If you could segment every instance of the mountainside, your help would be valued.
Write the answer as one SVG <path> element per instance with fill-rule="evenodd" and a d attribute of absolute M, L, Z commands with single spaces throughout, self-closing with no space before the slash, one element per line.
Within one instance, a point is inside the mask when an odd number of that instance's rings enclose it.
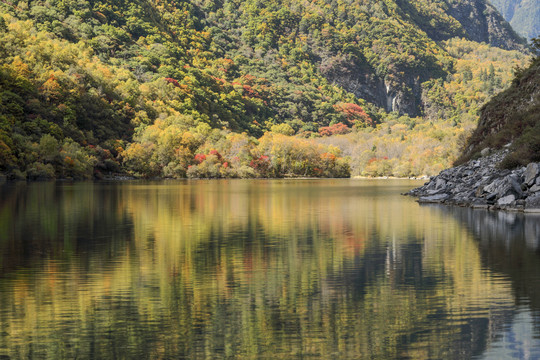
<path fill-rule="evenodd" d="M 540 161 L 540 57 L 538 53 L 528 68 L 519 70 L 510 87 L 497 95 L 483 107 L 477 129 L 473 133 L 462 156 L 457 162 L 460 163 L 474 157 L 478 157 L 481 151 L 486 148 L 498 150 L 504 147 L 509 147 L 509 153 L 502 162 L 502 167 L 511 168 L 521 165 L 526 165 L 533 161 Z M 535 39 L 536 50 L 540 55 L 540 39 Z"/>
<path fill-rule="evenodd" d="M 461 157 L 456 163 L 457 166 L 443 171 L 421 187 L 410 191 L 410 195 L 419 197 L 419 202 L 430 203 L 440 203 L 496 210 L 500 209 L 507 210 L 540 213 L 540 147 L 540 39 L 534 39 L 533 43 L 536 54 L 529 67 L 518 71 L 510 87 L 493 98 L 482 108 L 479 124 L 469 140 Z"/>
<path fill-rule="evenodd" d="M 349 172 L 340 163 L 344 147 L 301 139 L 371 130 L 391 120 L 415 133 L 424 120 L 411 118 L 422 114 L 435 130 L 430 147 L 437 148 L 437 143 L 458 136 L 460 126 L 474 120 L 477 107 L 490 95 L 503 88 L 510 68 L 525 58 L 518 52 L 496 50 L 458 37 L 489 43 L 507 49 L 524 49 L 523 42 L 483 0 L 437 1 L 285 1 L 117 1 L 57 0 L 9 2 L 1 1 L 0 76 L 0 170 L 19 177 L 91 176 L 92 171 L 115 172 L 122 167 L 137 175 L 196 176 L 278 176 L 282 175 L 341 176 Z M 375 144 L 360 164 L 376 164 L 388 157 Z M 295 150 L 302 149 L 293 162 L 290 153 L 270 154 L 277 142 L 288 142 Z M 462 62 L 460 57 L 478 50 L 485 52 Z M 404 171 L 409 174 L 425 172 L 421 167 Z M 305 160 L 309 153 L 317 153 L 318 159 Z M 411 140 L 402 134 L 398 140 L 404 144 Z M 260 138 L 269 130 L 278 135 Z M 473 90 L 469 97 L 458 92 Z M 448 159 L 445 149 L 439 156 Z"/>
<path fill-rule="evenodd" d="M 448 14 L 460 22 L 464 29 L 469 39 L 478 42 L 485 42 L 492 45 L 506 49 L 515 49 L 519 48 L 515 43 L 524 43 L 520 40 L 517 40 L 517 35 L 496 9 L 488 1 L 468 0 L 449 1 Z"/>
<path fill-rule="evenodd" d="M 536 0 L 489 0 L 501 13 L 504 17 L 519 34 L 529 39 L 540 36 L 540 3 Z"/>

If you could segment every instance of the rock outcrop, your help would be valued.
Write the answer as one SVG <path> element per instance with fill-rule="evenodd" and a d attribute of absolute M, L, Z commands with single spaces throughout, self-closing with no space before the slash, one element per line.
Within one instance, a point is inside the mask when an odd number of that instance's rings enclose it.
<path fill-rule="evenodd" d="M 494 46 L 509 50 L 524 50 L 525 40 L 520 37 L 504 19 L 498 11 L 488 1 L 482 0 L 461 0 L 459 1 L 453 1 L 448 3 L 448 14 L 461 23 L 469 39 L 474 41 L 487 43 Z"/>
<path fill-rule="evenodd" d="M 503 170 L 498 168 L 498 164 L 503 160 L 508 151 L 507 149 L 473 160 L 459 166 L 442 171 L 439 175 L 433 177 L 421 187 L 412 190 L 407 194 L 418 198 L 419 203 L 439 203 L 477 208 L 483 208 L 493 210 L 503 210 L 540 213 L 540 163 L 531 163 L 524 167 L 512 170 Z"/>

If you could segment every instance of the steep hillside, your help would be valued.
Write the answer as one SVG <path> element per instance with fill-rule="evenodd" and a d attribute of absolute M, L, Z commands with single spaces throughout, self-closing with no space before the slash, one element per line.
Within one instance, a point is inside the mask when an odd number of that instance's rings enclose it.
<path fill-rule="evenodd" d="M 20 19 L 31 19 L 39 30 L 45 30 L 72 42 L 85 41 L 104 62 L 127 65 L 140 80 L 146 81 L 157 73 L 170 78 L 181 78 L 184 72 L 177 68 L 188 65 L 203 69 L 214 60 L 233 61 L 225 66 L 215 65 L 230 72 L 217 71 L 216 76 L 231 81 L 236 75 L 249 74 L 262 77 L 274 83 L 294 84 L 294 90 L 286 89 L 288 96 L 306 81 L 291 80 L 290 69 L 305 62 L 301 69 L 339 85 L 346 91 L 386 109 L 412 115 L 421 114 L 421 83 L 427 80 L 445 76 L 452 71 L 452 62 L 435 42 L 458 36 L 508 49 L 523 49 L 523 42 L 485 0 L 409 1 L 400 0 L 379 2 L 361 1 L 347 2 L 338 0 L 302 2 L 288 0 L 260 1 L 227 1 L 155 2 L 144 0 L 134 2 L 116 1 L 22 1 L 14 5 L 4 2 L 0 7 Z M 286 120 L 289 114 L 281 115 L 283 109 L 274 109 L 279 120 Z M 308 120 L 304 111 L 301 121 Z M 306 112 L 314 114 L 313 107 Z"/>
<path fill-rule="evenodd" d="M 523 49 L 522 41 L 489 11 L 484 0 L 436 1 L 310 1 L 150 1 L 56 0 L 12 2 L 8 0 L 0 2 L 2 36 L 0 40 L 0 170 L 16 177 L 90 176 L 95 172 L 113 172 L 125 168 L 137 175 L 196 176 L 261 176 L 300 175 L 341 176 L 347 173 L 340 164 L 340 150 L 300 139 L 348 133 L 384 124 L 392 111 L 391 117 L 425 115 L 432 125 L 441 118 L 459 128 L 455 104 L 476 104 L 503 87 L 508 65 L 523 58 L 518 52 L 505 54 L 511 60 L 498 67 L 495 56 L 490 67 L 458 68 L 459 58 L 441 41 L 460 36 L 511 49 Z M 287 160 L 288 154 L 270 154 L 276 142 L 287 143 L 296 150 L 302 149 L 294 162 Z M 452 93 L 463 83 L 465 88 L 483 84 L 473 99 L 465 99 Z M 401 117 L 399 121 L 413 127 L 424 120 Z M 478 18 L 471 28 L 466 16 Z M 466 48 L 481 48 L 481 44 L 471 42 Z M 309 152 L 319 154 L 317 159 L 307 159 Z M 260 138 L 269 130 L 278 135 Z M 237 160 L 234 164 L 222 152 Z M 474 119 L 474 108 L 468 115 Z M 284 137 L 297 134 L 293 140 Z"/>
<path fill-rule="evenodd" d="M 469 39 L 478 42 L 486 42 L 494 46 L 509 49 L 517 49 L 516 42 L 517 35 L 496 9 L 488 1 L 476 0 L 450 0 L 448 13 L 460 22 L 467 34 Z"/>
<path fill-rule="evenodd" d="M 478 127 L 470 138 L 463 154 L 454 167 L 442 171 L 421 187 L 411 190 L 409 194 L 418 197 L 419 203 L 440 203 L 494 210 L 503 210 L 540 213 L 540 138 L 540 39 L 533 39 L 537 54 L 528 68 L 519 70 L 510 87 L 496 96 L 483 107 Z"/>
<path fill-rule="evenodd" d="M 519 34 L 529 39 L 540 36 L 540 3 L 536 0 L 489 0 L 501 13 L 504 17 Z"/>
<path fill-rule="evenodd" d="M 481 111 L 481 115 L 477 129 L 473 133 L 463 154 L 457 163 L 462 163 L 471 158 L 477 157 L 484 148 L 499 149 L 510 144 L 510 151 L 502 163 L 503 167 L 511 168 L 521 165 L 525 165 L 533 161 L 540 161 L 540 56 L 537 55 L 528 68 L 519 70 L 510 87 L 493 98 Z M 536 39 L 534 43 L 537 51 L 540 51 L 540 40 Z"/>

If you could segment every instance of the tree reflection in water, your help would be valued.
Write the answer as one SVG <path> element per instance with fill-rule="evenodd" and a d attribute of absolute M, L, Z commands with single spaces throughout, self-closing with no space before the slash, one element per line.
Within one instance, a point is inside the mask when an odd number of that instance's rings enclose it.
<path fill-rule="evenodd" d="M 520 293 L 519 282 L 512 273 L 494 264 L 509 256 L 474 231 L 476 217 L 442 208 L 418 206 L 412 199 L 398 195 L 418 183 L 401 181 L 313 180 L 230 180 L 224 181 L 131 182 L 121 183 L 11 184 L 0 188 L 0 352 L 13 358 L 226 358 L 292 358 L 308 356 L 323 358 L 467 358 L 484 353 L 513 320 L 518 297 L 531 298 L 531 293 Z M 532 257 L 528 266 L 538 266 Z"/>

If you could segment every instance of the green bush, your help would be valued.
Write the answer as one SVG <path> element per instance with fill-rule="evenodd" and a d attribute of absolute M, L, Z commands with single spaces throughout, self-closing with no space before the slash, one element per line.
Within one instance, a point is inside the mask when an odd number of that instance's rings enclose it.
<path fill-rule="evenodd" d="M 33 180 L 49 180 L 55 178 L 55 172 L 54 167 L 50 164 L 44 164 L 40 162 L 34 162 L 27 170 L 27 175 L 28 179 Z"/>

